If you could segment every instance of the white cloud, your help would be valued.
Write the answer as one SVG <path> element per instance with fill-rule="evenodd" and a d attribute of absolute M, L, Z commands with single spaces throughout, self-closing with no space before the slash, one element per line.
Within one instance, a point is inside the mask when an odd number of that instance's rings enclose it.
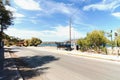
<path fill-rule="evenodd" d="M 81 22 L 77 23 L 76 24 L 76 25 L 80 25 L 84 26 L 84 27 L 87 31 L 87 29 L 90 30 L 94 30 L 98 28 L 95 26 L 95 25 L 83 23 Z"/>
<path fill-rule="evenodd" d="M 42 8 L 42 12 L 48 14 L 46 15 L 57 13 L 61 13 L 65 14 L 70 15 L 77 10 L 71 6 L 73 5 L 71 4 L 67 4 L 60 2 L 50 1 L 42 0 L 44 1 L 40 1 L 42 2 L 40 3 Z M 39 15 L 40 15 L 40 14 L 39 13 Z"/>
<path fill-rule="evenodd" d="M 33 37 L 38 37 L 40 36 L 38 35 L 43 36 L 45 35 L 37 31 L 33 31 L 25 30 L 20 29 L 22 30 L 15 28 L 9 28 L 4 32 L 11 36 L 20 37 L 18 38 L 27 39 Z"/>
<path fill-rule="evenodd" d="M 83 3 L 88 2 L 91 0 L 68 0 L 75 3 L 80 3 L 85 2 Z"/>
<path fill-rule="evenodd" d="M 26 17 L 22 14 L 17 12 L 17 9 L 14 8 L 10 6 L 5 6 L 6 9 L 9 10 L 13 13 L 13 17 L 17 18 L 24 17 Z"/>
<path fill-rule="evenodd" d="M 56 2 L 52 0 L 40 0 L 39 3 L 36 4 L 40 5 L 39 9 L 40 7 L 40 11 L 34 14 L 33 12 L 34 19 L 36 17 L 41 17 L 39 16 L 45 17 L 43 16 L 47 17 L 46 16 L 48 17 L 54 15 L 52 14 L 56 14 L 56 13 L 65 15 L 69 17 L 72 15 L 74 15 L 75 18 L 73 19 L 78 19 L 78 17 L 80 21 L 81 19 L 80 20 L 81 16 L 83 16 L 81 13 L 81 11 L 74 7 L 73 8 L 74 5 L 61 2 Z M 35 8 L 30 5 L 34 3 L 28 1 L 34 1 L 35 3 L 35 0 L 14 0 L 15 3 L 20 6 L 24 8 L 26 8 L 26 5 L 23 3 L 29 4 L 30 8 L 29 6 L 30 9 Z M 31 21 L 32 23 L 36 24 L 37 22 L 38 21 L 32 20 Z M 75 11 L 78 10 L 77 12 Z M 22 18 L 22 15 L 21 16 Z"/>
<path fill-rule="evenodd" d="M 33 0 L 14 0 L 14 1 L 17 5 L 23 9 L 30 10 L 41 10 L 41 8 L 38 2 L 37 2 Z"/>
<path fill-rule="evenodd" d="M 33 24 L 37 24 L 38 21 L 33 19 L 31 20 L 30 20 Z"/>
<path fill-rule="evenodd" d="M 11 12 L 15 12 L 18 11 L 14 8 L 10 6 L 6 5 L 5 8 L 8 10 L 13 11 Z"/>
<path fill-rule="evenodd" d="M 106 11 L 104 10 L 114 11 L 114 9 L 118 7 L 119 5 L 120 7 L 120 0 L 101 0 L 103 1 L 98 3 L 85 6 L 84 6 L 83 10 L 87 10 L 85 11 L 90 10 L 92 9 L 93 10 L 101 10 Z"/>
<path fill-rule="evenodd" d="M 18 13 L 14 13 L 13 16 L 14 17 L 16 18 L 21 17 L 26 17 L 22 14 Z"/>
<path fill-rule="evenodd" d="M 15 18 L 14 22 L 15 24 L 19 24 L 23 22 L 23 19 L 21 18 Z"/>
<path fill-rule="evenodd" d="M 57 26 L 59 27 L 54 27 L 53 30 L 49 30 L 37 31 L 23 30 L 18 29 L 14 28 L 8 28 L 8 30 L 4 32 L 7 33 L 9 35 L 21 38 L 26 39 L 33 37 L 37 37 L 43 40 L 44 41 L 62 41 L 70 39 L 69 38 L 69 27 L 67 26 Z M 74 38 L 78 38 L 83 37 L 85 36 L 83 35 L 79 32 L 78 33 L 77 29 L 73 28 L 71 29 L 72 33 L 72 39 Z"/>
<path fill-rule="evenodd" d="M 48 1 L 44 0 L 40 2 L 40 4 L 42 8 L 41 12 L 36 15 L 39 16 L 43 16 L 41 17 L 46 16 L 57 14 L 55 13 L 66 15 L 69 19 L 71 15 L 74 20 L 74 22 L 78 21 L 81 22 L 84 15 L 84 14 L 80 9 L 76 7 L 72 4 L 65 3 L 61 2 L 56 2 L 52 0 L 46 0 Z"/>
<path fill-rule="evenodd" d="M 119 18 L 120 18 L 120 12 L 116 12 L 112 13 L 113 16 Z"/>
<path fill-rule="evenodd" d="M 111 11 L 111 15 L 115 17 L 120 18 L 120 12 L 115 12 L 116 9 L 120 7 L 120 0 L 101 0 L 103 1 L 98 3 L 85 6 L 84 6 L 83 10 L 87 11 L 90 10 L 96 10 L 107 11 Z"/>

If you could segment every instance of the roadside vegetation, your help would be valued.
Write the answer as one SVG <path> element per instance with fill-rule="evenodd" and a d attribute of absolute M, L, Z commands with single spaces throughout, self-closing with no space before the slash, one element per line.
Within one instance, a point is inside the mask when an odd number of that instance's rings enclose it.
<path fill-rule="evenodd" d="M 42 40 L 38 38 L 32 37 L 34 38 L 28 39 L 22 39 L 11 36 L 8 35 L 4 33 L 3 35 L 4 45 L 9 47 L 10 46 L 16 45 L 17 46 L 26 46 L 24 47 L 31 46 L 37 46 L 41 44 L 42 42 Z"/>
<path fill-rule="evenodd" d="M 30 46 L 37 46 L 41 44 L 42 42 L 43 41 L 38 38 L 33 37 L 30 39 L 25 39 L 24 42 L 24 46 L 27 46 L 25 47 Z"/>
<path fill-rule="evenodd" d="M 120 45 L 120 29 L 118 29 L 117 32 L 116 31 L 113 36 L 112 33 L 113 35 L 112 31 L 109 33 L 103 32 L 105 31 L 95 30 L 87 34 L 88 35 L 84 38 L 81 38 L 77 40 L 77 44 L 81 47 L 79 49 L 82 51 L 93 51 L 99 53 L 106 53 L 107 55 L 107 48 L 108 46 L 113 47 L 111 48 L 118 47 L 119 49 Z M 114 40 L 112 39 L 113 37 L 114 35 Z"/>
<path fill-rule="evenodd" d="M 9 27 L 11 25 L 13 25 L 13 18 L 14 20 L 12 12 L 8 10 L 7 10 L 5 6 L 10 6 L 10 4 L 9 0 L 0 0 L 0 44 L 2 43 L 3 39 L 3 35 L 6 35 L 2 32 Z M 4 47 L 1 45 L 0 45 L 0 48 Z M 7 37 L 9 36 L 4 36 Z"/>

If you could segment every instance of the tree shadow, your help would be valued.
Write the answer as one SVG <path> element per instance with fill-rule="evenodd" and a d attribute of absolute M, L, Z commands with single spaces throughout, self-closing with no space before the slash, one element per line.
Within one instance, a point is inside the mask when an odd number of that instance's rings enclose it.
<path fill-rule="evenodd" d="M 15 50 L 16 49 L 21 49 L 19 48 L 4 48 L 4 52 L 14 53 L 19 51 Z"/>
<path fill-rule="evenodd" d="M 0 78 L 0 80 L 17 80 L 21 77 L 15 74 L 17 74 L 16 72 L 17 70 L 16 71 L 16 67 L 17 65 L 17 69 L 20 71 L 19 72 L 24 80 L 27 79 L 42 75 L 43 74 L 47 72 L 45 71 L 51 68 L 49 67 L 42 66 L 49 63 L 55 61 L 59 60 L 59 58 L 57 58 L 51 55 L 41 56 L 37 55 L 35 56 L 31 56 L 30 58 L 30 56 L 15 58 L 9 58 L 5 59 L 4 64 L 4 72 L 2 74 L 2 78 Z M 16 66 L 13 65 L 15 64 Z"/>
<path fill-rule="evenodd" d="M 26 62 L 30 64 L 27 64 L 28 67 L 33 68 L 38 67 L 51 62 L 54 61 L 59 60 L 59 58 L 55 58 L 55 57 L 51 55 L 41 56 L 37 55 L 37 56 L 28 57 L 30 56 L 24 57 L 19 58 Z M 20 61 L 16 61 L 19 59 L 15 59 L 16 64 L 20 66 L 19 63 L 16 63 Z M 22 61 L 22 63 L 23 63 L 23 62 Z M 32 64 L 32 62 L 33 62 L 33 63 Z M 21 67 L 22 67 L 22 66 L 21 65 Z"/>

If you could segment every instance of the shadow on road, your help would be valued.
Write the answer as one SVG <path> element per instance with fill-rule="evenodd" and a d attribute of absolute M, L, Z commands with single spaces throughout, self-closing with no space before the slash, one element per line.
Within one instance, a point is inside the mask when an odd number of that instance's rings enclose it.
<path fill-rule="evenodd" d="M 12 59 L 16 62 L 15 63 L 19 68 L 20 73 L 22 74 L 24 78 L 30 78 L 41 75 L 46 72 L 44 71 L 48 69 L 51 67 L 41 67 L 45 64 L 47 64 L 53 61 L 59 60 L 59 58 L 55 58 L 54 56 L 49 55 L 47 56 L 38 56 L 26 57 L 16 58 Z"/>
<path fill-rule="evenodd" d="M 12 65 L 16 64 L 14 65 L 16 65 L 19 70 L 20 73 L 24 79 L 27 79 L 35 77 L 43 74 L 47 72 L 45 71 L 51 68 L 49 67 L 42 66 L 49 63 L 55 61 L 59 60 L 59 58 L 57 58 L 51 55 L 47 55 L 41 56 L 37 55 L 35 56 L 30 56 L 32 57 L 28 56 L 24 57 L 20 57 L 6 58 L 4 62 L 4 72 L 2 72 L 2 79 L 1 78 L 1 74 L 0 76 L 0 80 L 15 80 L 16 80 L 20 77 L 16 75 L 16 71 L 15 69 L 16 67 Z M 14 54 L 14 52 L 13 52 L 10 54 Z"/>

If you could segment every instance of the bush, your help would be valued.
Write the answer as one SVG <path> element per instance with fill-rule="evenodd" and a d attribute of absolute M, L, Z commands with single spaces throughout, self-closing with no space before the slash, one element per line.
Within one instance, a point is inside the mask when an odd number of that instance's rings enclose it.
<path fill-rule="evenodd" d="M 98 52 L 102 52 L 99 50 L 103 50 L 101 51 L 108 53 L 105 51 L 107 51 L 105 47 L 107 42 L 109 42 L 109 40 L 104 36 L 104 32 L 102 31 L 95 30 L 91 32 L 87 34 L 88 35 L 84 38 L 79 39 L 77 42 L 77 43 L 80 47 L 81 52 L 82 51 L 86 51 L 90 49 L 92 49 Z"/>
<path fill-rule="evenodd" d="M 34 38 L 30 39 L 24 40 L 24 46 L 27 46 L 25 47 L 30 46 L 37 46 L 43 42 L 38 38 L 32 37 Z"/>

